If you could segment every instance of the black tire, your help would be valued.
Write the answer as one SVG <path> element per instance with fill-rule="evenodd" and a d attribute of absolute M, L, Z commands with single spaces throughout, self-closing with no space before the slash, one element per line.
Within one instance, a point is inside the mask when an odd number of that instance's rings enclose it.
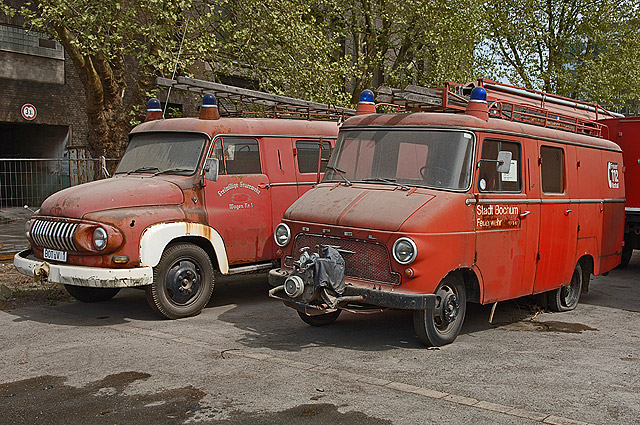
<path fill-rule="evenodd" d="M 548 292 L 548 305 L 551 310 L 557 312 L 563 312 L 572 310 L 576 308 L 578 304 L 584 279 L 584 275 L 581 264 L 577 263 L 572 276 L 570 284 Z"/>
<path fill-rule="evenodd" d="M 448 344 L 454 341 L 461 329 L 463 324 L 466 312 L 466 295 L 464 283 L 459 275 L 449 275 L 442 280 L 435 291 L 436 297 L 436 307 L 433 309 L 419 310 L 415 311 L 413 316 L 414 326 L 417 335 L 421 342 L 428 346 L 440 346 Z"/>
<path fill-rule="evenodd" d="M 154 278 L 152 284 L 145 287 L 147 300 L 152 309 L 162 316 L 169 319 L 175 319 L 197 315 L 205 307 L 212 295 L 214 284 L 214 276 L 212 263 L 208 255 L 203 249 L 196 245 L 188 243 L 178 243 L 167 248 L 161 258 L 153 273 Z"/>
<path fill-rule="evenodd" d="M 65 289 L 71 296 L 80 301 L 88 303 L 107 301 L 114 297 L 120 290 L 120 288 L 101 288 L 70 285 L 65 284 Z"/>
<path fill-rule="evenodd" d="M 319 315 L 312 316 L 302 312 L 301 311 L 297 311 L 301 319 L 306 323 L 312 326 L 317 327 L 329 325 L 335 322 L 341 313 L 342 310 L 336 310 L 336 311 Z"/>
<path fill-rule="evenodd" d="M 633 248 L 629 245 L 625 244 L 622 251 L 621 261 L 618 267 L 622 269 L 623 268 L 627 267 L 629 263 L 633 253 Z"/>

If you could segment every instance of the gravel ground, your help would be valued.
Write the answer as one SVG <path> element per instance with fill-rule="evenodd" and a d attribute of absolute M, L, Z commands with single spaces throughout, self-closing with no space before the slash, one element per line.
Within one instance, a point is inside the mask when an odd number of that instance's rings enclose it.
<path fill-rule="evenodd" d="M 0 310 L 9 310 L 41 304 L 55 305 L 62 302 L 69 302 L 73 300 L 67 293 L 62 285 L 53 284 L 48 282 L 42 283 L 34 279 L 21 274 L 15 268 L 12 261 L 2 261 L 0 264 L 0 287 L 4 286 L 10 291 L 10 295 L 5 288 L 0 294 Z"/>

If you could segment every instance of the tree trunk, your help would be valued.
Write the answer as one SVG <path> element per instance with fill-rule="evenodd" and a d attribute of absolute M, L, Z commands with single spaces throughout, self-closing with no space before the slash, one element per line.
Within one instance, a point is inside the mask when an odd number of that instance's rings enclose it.
<path fill-rule="evenodd" d="M 81 80 L 85 90 L 87 113 L 89 129 L 88 141 L 88 148 L 90 155 L 94 157 L 105 156 L 109 158 L 120 158 L 128 145 L 128 134 L 131 129 L 129 121 L 129 113 L 132 109 L 132 104 L 139 104 L 145 93 L 154 86 L 155 80 L 152 73 L 145 70 L 138 70 L 129 79 L 124 76 L 133 69 L 127 66 L 125 57 L 116 58 L 108 61 L 99 56 L 88 55 L 78 49 L 72 40 L 71 36 L 64 27 L 58 26 L 53 28 L 58 39 L 69 55 Z M 127 79 L 134 81 L 127 85 Z"/>

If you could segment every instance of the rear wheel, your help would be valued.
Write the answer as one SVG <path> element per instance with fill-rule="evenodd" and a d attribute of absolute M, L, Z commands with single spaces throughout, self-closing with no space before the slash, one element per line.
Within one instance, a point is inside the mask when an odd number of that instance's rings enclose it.
<path fill-rule="evenodd" d="M 88 303 L 107 301 L 114 297 L 120 290 L 120 288 L 101 288 L 70 285 L 64 284 L 65 288 L 71 296 L 80 301 Z"/>
<path fill-rule="evenodd" d="M 559 288 L 548 293 L 548 301 L 549 307 L 552 311 L 559 312 L 569 311 L 575 309 L 578 304 L 583 283 L 584 277 L 582 266 L 578 263 L 577 263 L 572 276 L 570 284 Z"/>
<path fill-rule="evenodd" d="M 440 346 L 448 344 L 454 341 L 461 329 L 464 321 L 466 310 L 466 296 L 464 284 L 461 278 L 456 275 L 451 275 L 444 278 L 435 291 L 436 299 L 436 305 L 434 309 L 419 310 L 415 311 L 413 318 L 415 331 L 419 339 L 425 344 L 429 346 Z"/>
<path fill-rule="evenodd" d="M 629 263 L 633 253 L 633 248 L 629 245 L 624 245 L 622 252 L 621 261 L 618 267 L 623 268 L 627 267 Z"/>
<path fill-rule="evenodd" d="M 163 254 L 159 263 L 154 269 L 153 275 L 154 279 L 153 283 L 145 288 L 149 305 L 159 314 L 170 319 L 175 319 L 199 314 L 209 301 L 213 291 L 214 282 L 213 267 L 209 256 L 203 249 L 196 245 L 188 243 L 178 243 L 167 248 Z"/>
<path fill-rule="evenodd" d="M 317 315 L 309 315 L 300 311 L 297 311 L 301 319 L 306 323 L 312 326 L 318 327 L 328 325 L 334 323 L 340 315 L 342 310 L 336 310 L 336 311 L 328 313 Z"/>

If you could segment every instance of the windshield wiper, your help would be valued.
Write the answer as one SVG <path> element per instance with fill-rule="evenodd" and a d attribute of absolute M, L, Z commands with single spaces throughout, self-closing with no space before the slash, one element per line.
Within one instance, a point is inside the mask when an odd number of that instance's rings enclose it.
<path fill-rule="evenodd" d="M 335 167 L 331 166 L 328 166 L 325 168 L 333 170 L 344 180 L 346 186 L 351 186 L 352 184 L 352 182 L 347 179 L 344 175 L 346 173 L 345 171 Z"/>
<path fill-rule="evenodd" d="M 156 171 L 158 172 L 154 173 L 154 176 L 161 174 L 169 173 L 188 172 L 193 172 L 193 169 L 187 168 L 172 168 L 170 169 L 163 170 L 161 171 Z"/>
<path fill-rule="evenodd" d="M 128 175 L 132 173 L 143 172 L 148 171 L 159 170 L 158 167 L 152 166 L 144 166 L 146 167 L 141 167 L 134 170 L 128 171 L 127 174 Z"/>
<path fill-rule="evenodd" d="M 406 190 L 407 190 L 411 189 L 407 186 L 396 182 L 396 179 L 384 178 L 377 177 L 373 178 L 366 178 L 361 180 L 364 181 L 371 181 L 389 183 L 396 185 Z"/>

